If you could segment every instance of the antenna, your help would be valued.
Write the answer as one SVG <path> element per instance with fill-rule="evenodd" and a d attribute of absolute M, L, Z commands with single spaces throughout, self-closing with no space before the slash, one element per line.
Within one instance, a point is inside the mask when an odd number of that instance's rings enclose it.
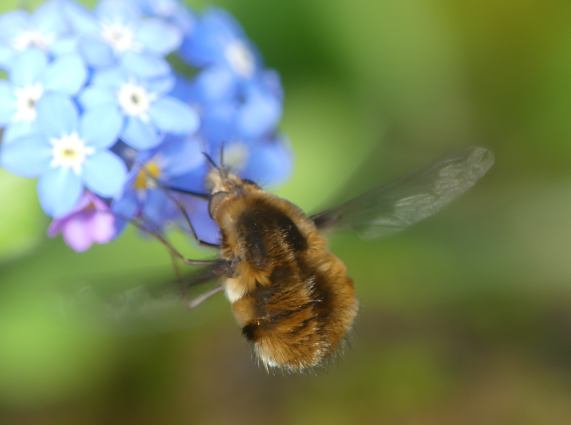
<path fill-rule="evenodd" d="M 222 168 L 224 169 L 225 168 L 224 153 L 225 143 L 223 142 L 220 148 L 219 160 L 221 167 Z"/>
<path fill-rule="evenodd" d="M 211 166 L 216 169 L 220 171 L 220 167 L 219 167 L 208 153 L 204 152 L 202 152 L 203 155 Z"/>
<path fill-rule="evenodd" d="M 222 145 L 220 153 L 220 166 L 218 166 L 209 154 L 205 152 L 201 152 L 205 157 L 210 165 L 219 172 L 220 176 L 223 178 L 227 178 L 228 176 L 228 170 L 224 167 L 223 162 L 224 158 L 223 155 L 223 151 L 224 145 Z"/>

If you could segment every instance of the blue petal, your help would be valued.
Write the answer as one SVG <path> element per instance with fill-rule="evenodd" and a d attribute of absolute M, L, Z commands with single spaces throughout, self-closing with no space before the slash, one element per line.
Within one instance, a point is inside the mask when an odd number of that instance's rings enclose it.
<path fill-rule="evenodd" d="M 147 190 L 145 194 L 145 199 L 143 208 L 144 212 L 144 217 L 147 222 L 151 222 L 158 230 L 163 228 L 167 223 L 170 220 L 174 217 L 176 211 L 176 206 L 162 190 Z"/>
<path fill-rule="evenodd" d="M 225 49 L 228 44 L 234 40 L 244 38 L 243 32 L 234 19 L 227 13 L 219 9 L 211 9 L 204 14 L 198 21 L 196 27 L 184 44 L 181 53 L 184 59 L 195 65 L 202 66 L 225 63 Z"/>
<path fill-rule="evenodd" d="M 171 15 L 171 18 L 174 24 L 178 26 L 182 30 L 184 34 L 189 34 L 192 30 L 195 25 L 196 19 L 189 9 L 183 4 L 178 3 L 178 10 Z"/>
<path fill-rule="evenodd" d="M 126 78 L 125 74 L 118 67 L 114 67 L 109 69 L 103 70 L 96 72 L 93 77 L 92 84 L 94 86 L 99 86 L 111 89 L 114 91 L 119 89 L 121 85 L 125 82 Z"/>
<path fill-rule="evenodd" d="M 89 146 L 100 148 L 106 148 L 110 147 L 116 143 L 121 132 L 124 120 L 117 107 L 98 107 L 85 112 L 80 121 L 80 134 Z"/>
<path fill-rule="evenodd" d="M 177 99 L 182 101 L 187 104 L 191 102 L 192 97 L 193 84 L 188 78 L 184 76 L 179 74 L 175 74 L 174 79 L 175 83 L 170 94 Z"/>
<path fill-rule="evenodd" d="M 36 177 L 49 169 L 51 158 L 51 148 L 47 140 L 43 137 L 36 135 L 14 139 L 3 144 L 0 151 L 0 165 L 4 168 L 13 173 L 25 177 Z"/>
<path fill-rule="evenodd" d="M 0 126 L 3 126 L 12 121 L 14 115 L 16 111 L 17 105 L 17 100 L 14 93 L 13 87 L 6 81 L 0 80 Z"/>
<path fill-rule="evenodd" d="M 0 46 L 0 69 L 6 71 L 9 69 L 14 53 L 12 49 L 6 46 Z"/>
<path fill-rule="evenodd" d="M 194 100 L 202 103 L 207 102 L 216 102 L 234 98 L 237 94 L 238 86 L 238 82 L 234 73 L 227 69 L 222 67 L 212 67 L 200 73 L 196 78 L 192 85 L 192 96 Z"/>
<path fill-rule="evenodd" d="M 51 91 L 59 92 L 70 95 L 74 95 L 78 93 L 86 81 L 87 77 L 87 69 L 84 62 L 79 55 L 72 54 L 57 58 L 47 69 L 44 78 L 45 89 Z"/>
<path fill-rule="evenodd" d="M 278 140 L 274 141 L 266 141 L 251 147 L 250 156 L 245 167 L 239 174 L 243 177 L 252 180 L 262 185 L 274 185 L 282 182 L 291 174 L 292 166 L 292 155 L 291 150 L 285 142 Z"/>
<path fill-rule="evenodd" d="M 110 20 L 115 22 L 119 21 L 125 23 L 133 22 L 140 19 L 141 11 L 139 7 L 131 0 L 101 0 L 98 5 L 95 11 L 96 15 L 103 20 Z"/>
<path fill-rule="evenodd" d="M 84 57 L 87 63 L 95 68 L 103 68 L 111 66 L 117 62 L 113 51 L 111 47 L 98 38 L 96 37 L 87 36 L 82 39 L 79 44 L 80 51 Z"/>
<path fill-rule="evenodd" d="M 171 97 L 164 97 L 154 102 L 151 107 L 149 113 L 153 122 L 159 130 L 169 133 L 178 134 L 190 134 L 198 130 L 199 122 L 198 114 L 193 109 L 181 102 Z"/>
<path fill-rule="evenodd" d="M 146 80 L 145 83 L 146 88 L 152 93 L 156 95 L 163 95 L 171 92 L 175 84 L 175 80 L 172 74 L 170 73 L 162 77 Z"/>
<path fill-rule="evenodd" d="M 19 138 L 25 137 L 29 136 L 38 132 L 38 127 L 36 122 L 23 121 L 11 123 L 4 131 L 3 142 L 7 143 Z"/>
<path fill-rule="evenodd" d="M 243 38 L 245 35 L 243 29 L 234 17 L 228 12 L 220 8 L 211 8 L 203 15 L 204 23 L 213 34 L 213 36 L 217 36 L 226 38 L 233 37 Z"/>
<path fill-rule="evenodd" d="M 27 30 L 30 24 L 30 17 L 29 13 L 21 10 L 0 15 L 0 28 L 2 29 L 0 33 L 0 44 L 6 47 L 5 54 L 10 52 L 12 56 L 16 53 L 12 46 L 13 44 L 23 31 Z M 9 59 L 9 56 L 3 55 L 2 60 Z M 9 67 L 13 63 L 5 62 Z"/>
<path fill-rule="evenodd" d="M 56 218 L 61 217 L 72 211 L 80 200 L 83 190 L 81 178 L 74 173 L 71 169 L 61 168 L 49 170 L 41 176 L 38 185 L 38 190 L 40 202 L 45 212 L 49 215 Z"/>
<path fill-rule="evenodd" d="M 235 123 L 237 111 L 237 106 L 232 102 L 223 102 L 217 104 L 211 105 L 203 111 L 203 115 L 201 117 L 201 133 L 203 133 L 208 140 L 215 141 L 232 140 L 236 138 Z"/>
<path fill-rule="evenodd" d="M 58 138 L 69 134 L 78 130 L 78 113 L 77 109 L 71 100 L 67 97 L 63 95 L 53 94 L 47 94 L 38 102 L 37 107 L 38 118 L 37 119 L 39 129 L 49 138 Z"/>
<path fill-rule="evenodd" d="M 189 202 L 187 210 L 191 221 L 197 233 L 197 236 L 202 240 L 207 242 L 216 244 L 220 242 L 220 231 L 218 225 L 211 219 L 208 209 L 208 202 L 202 200 L 194 199 Z"/>
<path fill-rule="evenodd" d="M 85 185 L 93 192 L 103 197 L 115 197 L 121 194 L 127 177 L 127 169 L 125 163 L 112 153 L 108 151 L 100 151 L 88 157 L 83 167 L 82 174 Z"/>
<path fill-rule="evenodd" d="M 19 10 L 3 14 L 0 18 L 0 39 L 3 39 L 4 42 L 8 44 L 12 42 L 12 39 L 16 36 L 22 31 L 29 25 L 30 19 L 29 13 L 24 11 Z"/>
<path fill-rule="evenodd" d="M 113 152 L 116 154 L 126 162 L 130 171 L 130 175 L 129 179 L 133 180 L 137 177 L 138 173 L 138 167 L 145 163 L 152 158 L 155 153 L 154 149 L 146 150 L 139 151 L 131 147 L 125 143 L 122 139 L 118 144 L 113 147 Z"/>
<path fill-rule="evenodd" d="M 261 86 L 266 93 L 275 97 L 282 101 L 284 96 L 283 89 L 281 82 L 281 78 L 277 72 L 270 70 L 266 70 L 261 74 L 260 79 Z"/>
<path fill-rule="evenodd" d="M 80 94 L 79 99 L 81 106 L 85 109 L 97 108 L 102 106 L 111 107 L 115 106 L 117 104 L 117 100 L 116 96 L 113 91 L 105 87 L 99 86 L 89 86 Z"/>
<path fill-rule="evenodd" d="M 53 33 L 58 34 L 68 30 L 68 23 L 63 12 L 63 6 L 68 2 L 64 0 L 52 0 L 46 2 L 38 7 L 33 14 L 32 17 L 36 28 L 45 33 Z"/>
<path fill-rule="evenodd" d="M 161 140 L 155 128 L 149 123 L 145 123 L 136 118 L 129 118 L 126 127 L 123 132 L 121 138 L 128 145 L 136 149 L 144 150 L 152 148 L 160 144 Z"/>
<path fill-rule="evenodd" d="M 66 20 L 78 34 L 93 34 L 98 32 L 98 25 L 97 21 L 87 9 L 80 5 L 70 1 L 66 1 L 62 6 L 62 12 L 67 19 Z"/>
<path fill-rule="evenodd" d="M 137 33 L 137 37 L 138 41 L 142 42 L 146 50 L 154 54 L 163 56 L 168 54 L 177 49 L 180 45 L 182 41 L 182 34 L 180 30 L 174 26 L 166 23 L 158 19 L 147 19 L 140 24 Z"/>
<path fill-rule="evenodd" d="M 201 142 L 198 138 L 169 138 L 165 144 L 160 147 L 160 154 L 163 162 L 162 173 L 166 179 L 187 173 L 203 164 L 205 159 L 202 154 L 203 150 Z"/>
<path fill-rule="evenodd" d="M 245 139 L 255 139 L 261 137 L 270 132 L 277 126 L 281 117 L 282 111 L 281 99 L 278 98 L 255 86 L 250 86 L 246 92 L 247 101 L 240 109 L 237 123 L 240 136 Z"/>
<path fill-rule="evenodd" d="M 169 75 L 171 68 L 167 61 L 161 58 L 146 54 L 132 53 L 128 53 L 123 56 L 121 63 L 123 68 L 128 72 L 144 79 L 161 77 Z"/>
<path fill-rule="evenodd" d="M 204 160 L 203 164 L 189 172 L 183 175 L 169 178 L 168 180 L 169 186 L 180 189 L 202 193 L 207 191 L 205 185 L 205 180 L 206 176 L 210 169 Z"/>
<path fill-rule="evenodd" d="M 155 16 L 172 22 L 184 32 L 190 31 L 190 29 L 195 25 L 195 19 L 193 15 L 181 0 L 139 0 L 138 2 L 146 15 Z"/>
<path fill-rule="evenodd" d="M 139 213 L 139 203 L 137 197 L 136 192 L 132 190 L 124 192 L 123 196 L 112 203 L 112 209 L 113 213 L 117 215 L 121 220 L 128 220 L 132 218 Z"/>
<path fill-rule="evenodd" d="M 51 50 L 52 54 L 56 56 L 60 56 L 72 54 L 76 54 L 80 50 L 78 46 L 79 46 L 79 39 L 76 37 L 69 36 L 67 37 L 63 37 L 55 41 L 55 43 L 51 46 Z"/>
<path fill-rule="evenodd" d="M 171 17 L 173 13 L 178 12 L 180 4 L 178 0 L 136 0 L 139 5 L 144 13 L 148 15 L 155 15 L 166 18 Z"/>
<path fill-rule="evenodd" d="M 14 58 L 14 62 L 11 68 L 10 75 L 12 83 L 16 86 L 21 87 L 35 83 L 41 80 L 41 77 L 47 66 L 48 62 L 47 56 L 41 51 L 37 49 L 30 49 L 18 55 Z"/>

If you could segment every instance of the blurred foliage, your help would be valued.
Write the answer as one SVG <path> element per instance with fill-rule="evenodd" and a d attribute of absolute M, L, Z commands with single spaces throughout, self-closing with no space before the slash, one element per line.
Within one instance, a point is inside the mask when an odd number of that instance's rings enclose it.
<path fill-rule="evenodd" d="M 10 207 L 2 209 L 2 219 L 0 222 L 0 258 L 6 260 L 23 252 L 31 248 L 39 242 L 44 228 L 40 218 L 40 214 L 37 208 L 30 206 L 34 205 L 35 193 L 35 184 L 28 180 L 14 176 L 0 169 L 0 191 L 3 195 L 3 204 Z"/>
<path fill-rule="evenodd" d="M 189 313 L 180 306 L 162 309 L 160 315 L 142 313 L 126 323 L 97 303 L 100 290 L 134 287 L 152 278 L 171 279 L 174 271 L 162 246 L 131 232 L 114 243 L 78 256 L 58 241 L 43 236 L 47 225 L 37 206 L 34 183 L 0 174 L 0 419 L 1 423 L 61 424 L 312 423 L 345 424 L 478 424 L 554 425 L 571 423 L 571 264 L 569 260 L 571 159 L 571 3 L 563 0 L 484 0 L 476 3 L 447 0 L 293 0 L 270 2 L 264 0 L 188 1 L 198 9 L 216 4 L 231 9 L 260 48 L 268 64 L 281 72 L 287 94 L 284 129 L 291 139 L 296 157 L 295 174 L 277 192 L 311 211 L 419 166 L 444 152 L 469 144 L 485 144 L 497 153 L 497 166 L 481 184 L 444 213 L 402 234 L 381 241 L 364 242 L 351 235 L 336 235 L 331 246 L 346 262 L 357 286 L 362 308 L 350 346 L 340 361 L 315 376 L 269 375 L 254 362 L 222 296 Z M 178 236 L 177 243 L 189 255 L 209 255 Z M 135 295 L 127 300 L 126 314 L 148 302 Z M 10 10 L 17 1 L 3 1 L 0 8 Z"/>

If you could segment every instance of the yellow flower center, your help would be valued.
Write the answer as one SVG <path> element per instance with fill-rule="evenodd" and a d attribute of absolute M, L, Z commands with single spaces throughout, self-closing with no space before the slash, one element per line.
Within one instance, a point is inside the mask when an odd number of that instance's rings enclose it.
<path fill-rule="evenodd" d="M 161 171 L 159 166 L 156 162 L 150 161 L 142 167 L 137 176 L 134 183 L 134 187 L 139 190 L 145 190 L 152 187 L 156 187 L 155 180 L 160 177 Z"/>

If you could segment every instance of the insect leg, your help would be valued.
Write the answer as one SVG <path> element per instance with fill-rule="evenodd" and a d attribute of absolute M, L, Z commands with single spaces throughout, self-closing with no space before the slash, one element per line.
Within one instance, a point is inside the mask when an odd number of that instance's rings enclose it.
<path fill-rule="evenodd" d="M 210 198 L 210 194 L 204 193 L 188 190 L 170 186 L 165 185 L 161 185 L 165 190 L 178 193 L 192 196 L 200 199 L 207 200 Z"/>
<path fill-rule="evenodd" d="M 191 232 L 193 237 L 199 245 L 204 246 L 210 248 L 220 248 L 220 245 L 215 243 L 211 243 L 200 238 L 197 233 L 188 213 L 180 201 L 174 197 L 170 194 L 168 194 L 169 198 L 174 202 L 176 206 L 179 210 L 183 217 L 188 227 Z"/>
<path fill-rule="evenodd" d="M 158 232 L 152 229 L 143 222 L 141 220 L 133 218 L 125 220 L 132 224 L 140 230 L 152 236 L 165 246 L 165 247 L 172 256 L 177 259 L 188 265 L 210 265 L 217 262 L 219 260 L 203 260 L 193 259 L 187 258 L 183 255 L 162 235 Z"/>
<path fill-rule="evenodd" d="M 179 287 L 183 285 L 183 281 L 181 272 L 177 258 L 170 254 L 171 262 L 172 262 L 172 266 L 174 270 L 177 282 L 179 283 Z"/>
<path fill-rule="evenodd" d="M 224 289 L 223 286 L 217 286 L 211 290 L 204 293 L 192 299 L 191 299 L 187 302 L 187 306 L 191 309 L 193 309 L 197 307 L 210 298 L 220 292 Z"/>
<path fill-rule="evenodd" d="M 220 248 L 220 244 L 211 243 L 207 241 L 200 239 L 186 209 L 179 200 L 170 193 L 168 188 L 165 186 L 153 176 L 149 175 L 149 179 L 150 178 L 157 184 L 157 188 L 161 189 L 165 194 L 175 205 L 183 217 L 184 220 L 192 234 L 193 238 L 197 241 L 199 245 L 210 248 Z"/>
<path fill-rule="evenodd" d="M 223 276 L 227 276 L 233 274 L 233 266 L 231 262 L 224 260 L 217 260 L 211 264 L 194 271 L 189 275 L 183 276 L 180 282 L 180 294 L 190 308 L 193 308 L 201 303 L 219 291 L 220 289 L 212 290 L 199 296 L 195 299 L 189 299 L 188 292 L 191 288 L 219 279 Z"/>
<path fill-rule="evenodd" d="M 179 211 L 182 215 L 188 227 L 191 232 L 193 237 L 199 245 L 204 246 L 210 248 L 220 248 L 220 244 L 211 243 L 207 241 L 202 240 L 198 235 L 190 217 L 184 206 L 181 202 L 165 190 L 165 192 L 169 198 L 175 205 Z"/>

